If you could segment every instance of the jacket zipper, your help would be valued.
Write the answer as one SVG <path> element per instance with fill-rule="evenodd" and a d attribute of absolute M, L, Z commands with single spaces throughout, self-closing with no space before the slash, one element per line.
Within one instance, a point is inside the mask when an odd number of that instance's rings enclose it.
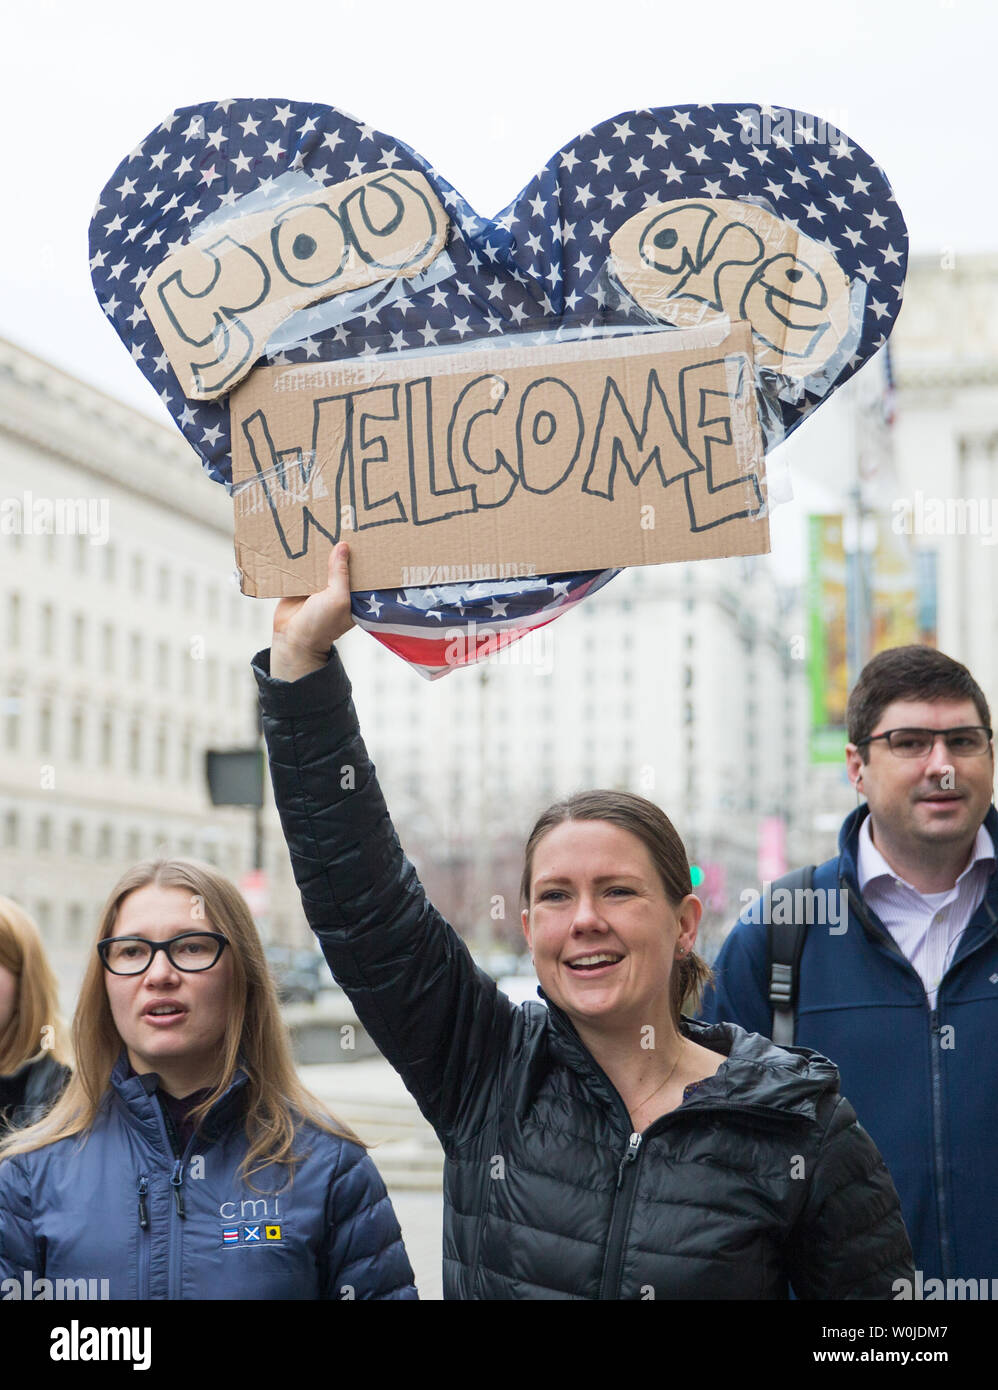
<path fill-rule="evenodd" d="M 157 1097 L 157 1107 L 162 1125 L 168 1153 L 172 1153 L 174 1160 L 169 1181 L 173 1194 L 174 1208 L 169 1217 L 168 1274 L 167 1299 L 174 1300 L 181 1298 L 181 1258 L 182 1230 L 179 1224 L 186 1217 L 186 1213 L 182 1190 L 184 1171 L 184 1163 L 179 1147 L 179 1137 L 171 1116 L 161 1101 Z"/>
<path fill-rule="evenodd" d="M 179 1159 L 175 1164 L 171 1178 L 171 1185 L 173 1189 L 175 1205 L 178 1217 L 182 1220 L 186 1218 L 186 1214 L 182 1190 L 184 1171 L 184 1163 Z"/>
<path fill-rule="evenodd" d="M 642 1146 L 642 1134 L 633 1131 L 629 1136 L 628 1146 L 620 1160 L 609 1229 L 599 1299 L 606 1300 L 620 1298 L 621 1268 L 636 1188 L 638 1159 Z"/>
<path fill-rule="evenodd" d="M 149 1182 L 147 1177 L 143 1176 L 138 1179 L 138 1217 L 140 1229 L 144 1231 L 149 1229 L 147 1197 Z"/>
<path fill-rule="evenodd" d="M 140 1176 L 137 1183 L 138 1201 L 138 1221 L 140 1232 L 137 1244 L 137 1300 L 144 1301 L 148 1296 L 148 1263 L 151 1256 L 151 1241 L 148 1236 L 143 1237 L 142 1232 L 148 1232 L 150 1224 L 149 1219 L 147 1197 L 150 1179 L 146 1176 Z"/>
<path fill-rule="evenodd" d="M 942 1087 L 941 1033 L 938 1009 L 930 1012 L 930 1030 L 931 1086 L 933 1114 L 933 1159 L 935 1176 L 937 1217 L 943 1278 L 952 1277 L 952 1250 L 948 1219 L 942 1127 L 941 1121 L 943 1106 Z"/>

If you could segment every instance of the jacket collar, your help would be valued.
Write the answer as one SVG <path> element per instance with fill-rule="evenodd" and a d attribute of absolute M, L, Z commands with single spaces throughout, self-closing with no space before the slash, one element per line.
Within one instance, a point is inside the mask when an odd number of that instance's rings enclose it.
<path fill-rule="evenodd" d="M 839 875 L 857 904 L 862 904 L 861 920 L 872 915 L 863 903 L 858 881 L 859 836 L 863 823 L 869 814 L 868 806 L 864 803 L 849 814 L 841 826 L 839 836 Z M 954 959 L 958 959 L 973 943 L 973 935 L 968 935 L 971 928 L 994 927 L 998 918 L 998 870 L 990 878 L 982 901 L 973 915 Z M 998 811 L 992 802 L 982 824 L 989 834 L 998 854 Z"/>
<path fill-rule="evenodd" d="M 730 1023 L 707 1024 L 682 1016 L 680 1029 L 685 1037 L 727 1058 L 712 1078 L 708 1078 L 683 1104 L 683 1110 L 723 1108 L 766 1112 L 811 1120 L 816 1117 L 818 1100 L 824 1093 L 838 1091 L 839 1071 L 827 1058 L 806 1049 L 780 1048 L 767 1039 Z M 551 1045 L 558 1058 L 584 1079 L 593 1094 L 606 1105 L 616 1109 L 624 1105 L 618 1093 L 582 1041 L 570 1018 L 538 989 L 548 1008 Z"/>
<path fill-rule="evenodd" d="M 111 1073 L 110 1086 L 130 1120 L 150 1143 L 158 1147 L 162 1146 L 163 1122 L 161 1106 L 157 1094 L 160 1079 L 155 1072 L 141 1075 L 132 1074 L 126 1050 L 123 1048 Z M 210 1141 L 217 1138 L 233 1115 L 243 1105 L 248 1075 L 240 1066 L 236 1072 L 230 1085 L 208 1113 L 200 1131 L 203 1137 Z"/>

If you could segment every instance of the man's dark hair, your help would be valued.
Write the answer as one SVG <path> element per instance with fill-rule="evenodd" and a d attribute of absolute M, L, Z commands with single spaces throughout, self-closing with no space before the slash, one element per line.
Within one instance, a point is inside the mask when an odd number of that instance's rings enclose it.
<path fill-rule="evenodd" d="M 975 704 L 981 724 L 990 728 L 991 721 L 987 702 L 981 689 L 967 668 L 934 648 L 921 645 L 908 645 L 883 651 L 869 661 L 863 669 L 849 697 L 846 716 L 849 742 L 858 744 L 872 733 L 884 709 L 896 700 L 914 700 L 929 701 L 970 699 Z M 860 749 L 863 762 L 869 761 L 869 744 Z"/>

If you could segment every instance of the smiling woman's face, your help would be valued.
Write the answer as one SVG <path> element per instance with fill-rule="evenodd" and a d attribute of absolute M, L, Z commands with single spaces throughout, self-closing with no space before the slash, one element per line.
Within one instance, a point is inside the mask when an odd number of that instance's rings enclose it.
<path fill-rule="evenodd" d="M 192 1090 L 211 1083 L 217 1073 L 232 990 L 232 951 L 227 947 L 211 969 L 197 973 L 177 970 L 164 951 L 157 952 L 143 974 L 122 977 L 105 970 L 105 985 L 114 1023 L 126 1047 L 132 1067 L 139 1074 L 156 1071 L 168 1078 L 176 1075 Z M 187 889 L 148 885 L 129 894 L 120 907 L 112 936 L 139 936 L 151 942 L 164 942 L 185 932 L 216 930 L 210 922 L 193 911 L 196 901 Z"/>
<path fill-rule="evenodd" d="M 523 926 L 539 980 L 547 996 L 575 1021 L 640 1027 L 669 1016 L 670 979 L 678 946 L 691 950 L 700 913 L 673 907 L 646 846 L 633 833 L 604 821 L 566 821 L 555 826 L 538 841 L 533 855 L 530 906 L 523 914 Z"/>

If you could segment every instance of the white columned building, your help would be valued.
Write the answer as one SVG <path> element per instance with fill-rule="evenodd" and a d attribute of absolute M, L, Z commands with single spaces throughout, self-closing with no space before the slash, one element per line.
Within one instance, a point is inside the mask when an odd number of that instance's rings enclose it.
<path fill-rule="evenodd" d="M 256 739 L 255 687 L 248 664 L 255 650 L 268 644 L 272 605 L 243 597 L 235 584 L 230 503 L 222 488 L 208 480 L 181 437 L 10 344 L 0 341 L 0 893 L 18 900 L 38 920 L 65 982 L 77 978 L 105 896 L 122 870 L 141 858 L 184 854 L 211 861 L 236 881 L 252 866 L 252 812 L 210 806 L 204 772 L 204 750 L 248 745 Z M 267 810 L 265 845 L 272 894 L 266 929 L 277 938 L 305 940 L 306 931 L 275 812 Z M 50 524 L 77 534 L 46 533 Z"/>

